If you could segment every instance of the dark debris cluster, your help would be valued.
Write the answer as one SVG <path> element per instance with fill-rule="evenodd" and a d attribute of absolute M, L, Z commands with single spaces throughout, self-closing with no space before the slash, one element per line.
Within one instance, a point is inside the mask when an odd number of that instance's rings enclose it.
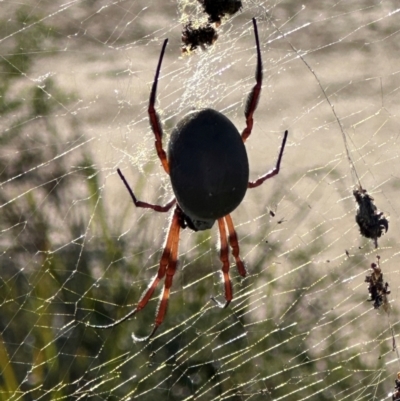
<path fill-rule="evenodd" d="M 379 262 L 381 257 L 377 256 L 377 263 L 372 263 L 371 265 L 372 273 L 365 278 L 365 282 L 369 283 L 368 292 L 369 290 L 370 298 L 368 301 L 373 302 L 374 309 L 377 309 L 384 304 L 384 308 L 387 308 L 389 304 L 387 297 L 390 293 L 389 284 L 383 280 L 383 274 Z"/>
<path fill-rule="evenodd" d="M 392 401 L 400 401 L 400 372 L 398 372 L 397 375 L 397 379 L 395 379 L 395 386 L 394 391 L 392 394 Z"/>
<path fill-rule="evenodd" d="M 217 39 L 218 35 L 215 29 L 209 24 L 202 26 L 196 27 L 198 28 L 193 27 L 192 21 L 189 21 L 189 23 L 185 24 L 183 28 L 182 35 L 182 41 L 184 46 L 182 48 L 182 52 L 185 53 L 196 50 L 200 46 L 204 51 L 207 46 L 211 46 Z"/>
<path fill-rule="evenodd" d="M 374 203 L 374 199 L 362 188 L 360 187 L 352 192 L 358 205 L 356 216 L 356 221 L 360 229 L 361 236 L 374 240 L 375 246 L 377 249 L 378 245 L 377 239 L 381 237 L 383 233 L 388 231 L 389 223 L 384 214 L 378 210 Z"/>
<path fill-rule="evenodd" d="M 218 37 L 218 34 L 216 30 L 221 24 L 221 20 L 226 16 L 230 16 L 239 11 L 242 7 L 242 2 L 239 0 L 198 0 L 203 8 L 203 12 L 208 15 L 208 22 L 201 24 L 200 22 L 195 28 L 192 20 L 190 21 L 183 26 L 182 35 L 182 53 L 189 53 L 195 50 L 199 47 L 204 50 L 208 47 L 214 44 Z"/>
<path fill-rule="evenodd" d="M 198 0 L 203 7 L 204 13 L 208 14 L 210 23 L 216 23 L 218 27 L 221 23 L 221 19 L 227 15 L 232 15 L 239 11 L 242 7 L 242 2 L 239 0 Z"/>
<path fill-rule="evenodd" d="M 380 211 L 374 203 L 374 200 L 361 185 L 353 191 L 357 206 L 355 219 L 359 227 L 361 235 L 374 241 L 375 248 L 378 248 L 378 238 L 388 231 L 389 226 L 389 222 L 384 213 Z M 368 285 L 369 298 L 368 301 L 373 303 L 375 309 L 382 307 L 385 312 L 389 314 L 390 310 L 390 305 L 387 297 L 391 293 L 388 282 L 384 281 L 382 270 L 380 266 L 380 256 L 376 255 L 377 263 L 371 263 L 372 272 L 365 277 L 365 281 Z M 392 394 L 392 401 L 400 401 L 400 371 L 395 382 L 395 388 Z M 396 348 L 394 335 L 393 337 L 393 351 Z M 345 252 L 349 256 L 348 251 Z"/>

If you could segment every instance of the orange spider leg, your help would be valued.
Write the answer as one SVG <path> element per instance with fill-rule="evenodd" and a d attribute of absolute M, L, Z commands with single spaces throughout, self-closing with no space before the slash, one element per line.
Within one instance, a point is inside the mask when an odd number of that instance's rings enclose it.
<path fill-rule="evenodd" d="M 213 297 L 211 299 L 221 308 L 226 308 L 230 303 L 233 298 L 232 286 L 229 274 L 230 265 L 229 264 L 229 250 L 228 245 L 224 218 L 217 219 L 219 228 L 220 238 L 220 259 L 222 263 L 222 272 L 224 281 L 225 291 L 225 295 L 226 303 L 222 304 Z"/>
<path fill-rule="evenodd" d="M 157 329 L 162 323 L 165 317 L 167 310 L 168 303 L 170 294 L 170 290 L 173 282 L 173 278 L 176 271 L 177 265 L 178 254 L 179 236 L 180 229 L 179 216 L 180 211 L 176 207 L 174 214 L 173 220 L 170 227 L 171 251 L 169 255 L 168 266 L 166 270 L 166 275 L 164 283 L 164 287 L 163 291 L 156 316 L 153 330 L 148 337 L 144 338 L 138 338 L 133 335 L 133 339 L 136 341 L 145 341 L 149 339 L 153 336 Z"/>
<path fill-rule="evenodd" d="M 244 264 L 239 255 L 240 250 L 239 248 L 238 239 L 231 216 L 229 214 L 224 217 L 228 228 L 229 237 L 229 243 L 232 249 L 232 253 L 235 259 L 237 267 L 239 274 L 243 277 L 245 277 L 247 273 Z"/>
<path fill-rule="evenodd" d="M 257 107 L 261 91 L 262 85 L 262 79 L 263 75 L 262 68 L 262 63 L 260 47 L 258 32 L 255 18 L 253 18 L 253 22 L 255 38 L 256 42 L 257 54 L 257 62 L 256 71 L 255 75 L 256 83 L 250 93 L 246 102 L 245 113 L 246 122 L 246 126 L 241 135 L 244 143 L 250 135 L 252 130 L 253 124 L 253 115 Z"/>
<path fill-rule="evenodd" d="M 248 188 L 253 188 L 257 187 L 263 183 L 265 181 L 270 178 L 271 178 L 279 173 L 281 161 L 286 143 L 288 134 L 288 131 L 285 131 L 284 136 L 280 150 L 277 162 L 275 167 L 264 175 L 258 178 L 256 181 L 248 183 Z"/>
<path fill-rule="evenodd" d="M 180 219 L 180 210 L 176 208 L 173 215 L 164 249 L 161 257 L 157 274 L 147 289 L 138 302 L 137 307 L 122 318 L 108 325 L 103 325 L 105 326 L 87 324 L 88 327 L 104 329 L 115 327 L 133 316 L 145 307 L 152 296 L 160 280 L 164 278 L 167 272 L 167 266 L 170 272 L 170 268 L 171 260 L 175 259 L 175 265 L 176 267 L 177 252 L 178 248 L 177 243 L 179 239 Z M 150 335 L 143 340 L 149 339 L 154 333 L 156 329 L 161 323 L 166 313 L 162 314 L 160 323 L 156 318 L 155 327 Z M 169 291 L 166 297 L 165 303 L 168 301 Z M 161 315 L 158 311 L 157 318 Z M 174 267 L 172 271 L 176 271 Z M 172 283 L 172 276 L 171 281 Z"/>
<path fill-rule="evenodd" d="M 167 158 L 166 153 L 163 148 L 162 144 L 162 140 L 163 132 L 161 124 L 160 119 L 155 109 L 156 95 L 158 82 L 161 66 L 168 40 L 167 38 L 163 44 L 163 45 L 155 75 L 149 100 L 148 112 L 151 126 L 156 139 L 155 144 L 156 151 L 166 173 L 169 174 L 169 166 Z"/>

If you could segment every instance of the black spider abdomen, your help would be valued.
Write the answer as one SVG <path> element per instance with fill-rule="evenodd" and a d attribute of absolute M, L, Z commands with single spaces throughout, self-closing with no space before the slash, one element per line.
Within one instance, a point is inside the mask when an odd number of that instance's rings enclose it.
<path fill-rule="evenodd" d="M 242 201 L 246 193 L 249 177 L 249 168 L 246 150 L 239 132 L 230 120 L 219 112 L 211 109 L 202 109 L 188 114 L 178 123 L 172 132 L 168 148 L 168 157 L 172 187 L 178 202 L 184 213 L 193 220 L 216 220 L 232 212 Z"/>

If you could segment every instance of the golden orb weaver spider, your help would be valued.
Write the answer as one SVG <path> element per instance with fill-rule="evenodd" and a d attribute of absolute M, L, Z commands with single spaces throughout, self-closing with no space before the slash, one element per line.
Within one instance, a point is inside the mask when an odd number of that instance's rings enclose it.
<path fill-rule="evenodd" d="M 137 199 L 120 169 L 117 170 L 136 207 L 148 208 L 158 212 L 166 212 L 175 206 L 157 273 L 137 304 L 136 308 L 120 319 L 108 325 L 103 326 L 87 324 L 91 327 L 104 329 L 115 327 L 130 318 L 146 306 L 159 282 L 164 278 L 164 286 L 153 329 L 148 337 L 140 339 L 133 336 L 135 340 L 147 340 L 152 337 L 165 318 L 172 282 L 177 267 L 179 235 L 180 229 L 188 227 L 195 231 L 210 229 L 217 220 L 221 245 L 220 254 L 226 301 L 224 305 L 216 301 L 217 305 L 223 308 L 227 307 L 233 299 L 232 285 L 229 274 L 229 245 L 239 273 L 243 278 L 247 274 L 244 264 L 240 257 L 238 239 L 230 213 L 241 203 L 248 188 L 255 188 L 279 173 L 281 161 L 289 132 L 285 131 L 276 164 L 274 168 L 254 181 L 249 181 L 249 166 L 244 144 L 251 133 L 253 125 L 253 116 L 258 103 L 262 86 L 262 61 L 256 19 L 252 18 L 257 51 L 256 82 L 248 97 L 245 110 L 246 125 L 241 135 L 231 121 L 221 113 L 212 109 L 204 109 L 189 113 L 177 124 L 172 133 L 168 147 L 168 158 L 162 144 L 163 131 L 155 107 L 157 87 L 161 66 L 168 40 L 164 41 L 150 95 L 148 110 L 150 124 L 155 137 L 155 148 L 165 172 L 170 175 L 171 183 L 175 197 L 163 206 L 146 203 Z"/>

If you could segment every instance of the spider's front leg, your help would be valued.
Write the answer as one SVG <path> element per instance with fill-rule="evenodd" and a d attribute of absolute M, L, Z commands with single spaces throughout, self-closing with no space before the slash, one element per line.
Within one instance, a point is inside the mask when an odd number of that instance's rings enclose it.
<path fill-rule="evenodd" d="M 124 322 L 136 314 L 136 313 L 145 308 L 152 296 L 159 282 L 165 277 L 164 289 L 162 297 L 160 302 L 153 329 L 149 336 L 143 338 L 139 338 L 132 334 L 133 339 L 136 341 L 146 341 L 152 337 L 163 321 L 166 313 L 170 290 L 177 265 L 178 249 L 181 215 L 180 207 L 176 207 L 173 214 L 169 229 L 167 238 L 162 255 L 160 260 L 159 267 L 157 274 L 154 278 L 149 286 L 140 299 L 135 309 L 130 312 L 120 319 L 108 325 L 101 326 L 97 325 L 85 324 L 89 327 L 100 329 L 105 329 L 112 328 Z"/>
<path fill-rule="evenodd" d="M 212 300 L 221 308 L 225 308 L 229 305 L 233 298 L 232 284 L 229 273 L 230 268 L 229 259 L 229 250 L 226 230 L 226 226 L 228 227 L 229 239 L 229 244 L 232 249 L 232 253 L 235 259 L 239 274 L 243 277 L 245 277 L 247 273 L 244 264 L 239 255 L 239 246 L 236 232 L 230 215 L 227 215 L 222 218 L 218 219 L 218 224 L 220 236 L 220 259 L 222 263 L 222 271 L 224 282 L 226 303 L 222 304 L 213 297 Z"/>
<path fill-rule="evenodd" d="M 169 229 L 167 240 L 160 262 L 159 272 L 153 282 L 137 306 L 137 311 L 145 307 L 159 281 L 159 277 L 163 278 L 165 275 L 164 287 L 161 299 L 159 303 L 153 329 L 149 336 L 142 338 L 137 337 L 132 333 L 132 338 L 136 341 L 147 341 L 153 336 L 158 328 L 162 323 L 166 315 L 169 298 L 174 275 L 177 267 L 178 254 L 179 236 L 181 225 L 181 211 L 178 205 L 175 209 Z"/>

